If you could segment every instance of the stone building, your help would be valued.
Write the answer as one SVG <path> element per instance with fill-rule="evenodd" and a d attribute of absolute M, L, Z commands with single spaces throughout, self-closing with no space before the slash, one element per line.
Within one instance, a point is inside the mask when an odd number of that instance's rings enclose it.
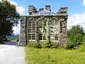
<path fill-rule="evenodd" d="M 21 16 L 21 23 L 20 36 L 20 40 L 19 44 L 22 45 L 26 45 L 27 41 L 29 41 L 34 42 L 38 40 L 42 42 L 43 41 L 49 40 L 50 37 L 50 40 L 55 42 L 60 43 L 58 44 L 62 46 L 66 44 L 67 34 L 67 19 L 68 15 L 67 12 L 68 8 L 66 7 L 61 7 L 58 12 L 54 13 L 55 12 L 51 12 L 51 8 L 50 5 L 46 5 L 45 8 L 41 8 L 38 10 L 32 5 L 31 4 L 28 8 L 28 11 L 29 15 L 27 16 Z"/>

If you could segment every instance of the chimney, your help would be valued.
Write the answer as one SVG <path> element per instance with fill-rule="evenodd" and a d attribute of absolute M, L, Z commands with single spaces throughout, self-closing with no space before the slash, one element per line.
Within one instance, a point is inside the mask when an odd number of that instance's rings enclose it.
<path fill-rule="evenodd" d="M 51 6 L 49 5 L 45 5 L 45 10 L 51 11 L 51 8 L 50 10 Z"/>
<path fill-rule="evenodd" d="M 44 8 L 40 8 L 39 11 L 40 13 L 40 11 L 44 11 Z"/>
<path fill-rule="evenodd" d="M 29 9 L 28 7 L 29 11 L 29 13 L 28 11 L 29 15 L 31 15 L 34 13 L 37 13 L 37 9 L 33 6 L 35 5 L 29 5 Z"/>

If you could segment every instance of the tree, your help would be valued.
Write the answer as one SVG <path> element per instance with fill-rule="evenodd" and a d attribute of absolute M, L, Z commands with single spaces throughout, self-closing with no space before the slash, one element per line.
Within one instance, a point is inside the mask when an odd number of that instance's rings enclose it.
<path fill-rule="evenodd" d="M 16 7 L 8 2 L 9 1 L 4 0 L 0 2 L 0 38 L 4 39 L 7 35 L 11 35 L 13 31 L 12 28 L 14 25 L 15 23 L 16 25 L 20 16 L 17 12 L 16 9 Z"/>
<path fill-rule="evenodd" d="M 68 31 L 68 37 L 67 48 L 73 48 L 81 44 L 82 40 L 83 40 L 84 32 L 82 27 L 79 26 L 81 25 L 76 25 L 78 26 L 74 26 L 69 30 Z"/>
<path fill-rule="evenodd" d="M 83 35 L 82 34 L 78 34 L 74 36 L 76 37 L 73 39 L 73 41 L 75 45 L 76 47 L 76 45 L 80 45 L 83 40 Z"/>
<path fill-rule="evenodd" d="M 83 28 L 79 25 L 75 25 L 77 26 L 73 26 L 69 31 L 68 29 L 68 39 L 69 37 L 72 41 L 73 40 L 75 35 L 80 34 L 84 35 L 84 33 Z"/>

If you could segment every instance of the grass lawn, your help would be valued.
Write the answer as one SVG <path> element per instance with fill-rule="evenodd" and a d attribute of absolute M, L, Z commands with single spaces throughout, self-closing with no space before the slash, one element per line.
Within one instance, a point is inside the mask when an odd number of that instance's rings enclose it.
<path fill-rule="evenodd" d="M 17 40 L 19 38 L 8 38 L 8 40 Z"/>
<path fill-rule="evenodd" d="M 85 52 L 81 52 L 78 50 L 71 50 L 61 49 L 57 48 L 59 49 L 54 49 L 42 48 L 40 49 L 36 48 L 32 48 L 26 47 L 26 64 L 85 64 Z"/>

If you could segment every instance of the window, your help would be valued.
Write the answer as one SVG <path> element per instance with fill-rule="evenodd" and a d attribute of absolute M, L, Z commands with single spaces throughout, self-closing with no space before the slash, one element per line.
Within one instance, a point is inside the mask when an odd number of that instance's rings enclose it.
<path fill-rule="evenodd" d="M 32 40 L 35 40 L 35 34 L 32 34 Z"/>
<path fill-rule="evenodd" d="M 42 40 L 42 34 L 39 34 L 39 40 Z"/>
<path fill-rule="evenodd" d="M 58 35 L 56 33 L 55 38 L 55 40 L 58 40 Z"/>
<path fill-rule="evenodd" d="M 28 40 L 31 40 L 31 34 L 28 34 Z"/>

